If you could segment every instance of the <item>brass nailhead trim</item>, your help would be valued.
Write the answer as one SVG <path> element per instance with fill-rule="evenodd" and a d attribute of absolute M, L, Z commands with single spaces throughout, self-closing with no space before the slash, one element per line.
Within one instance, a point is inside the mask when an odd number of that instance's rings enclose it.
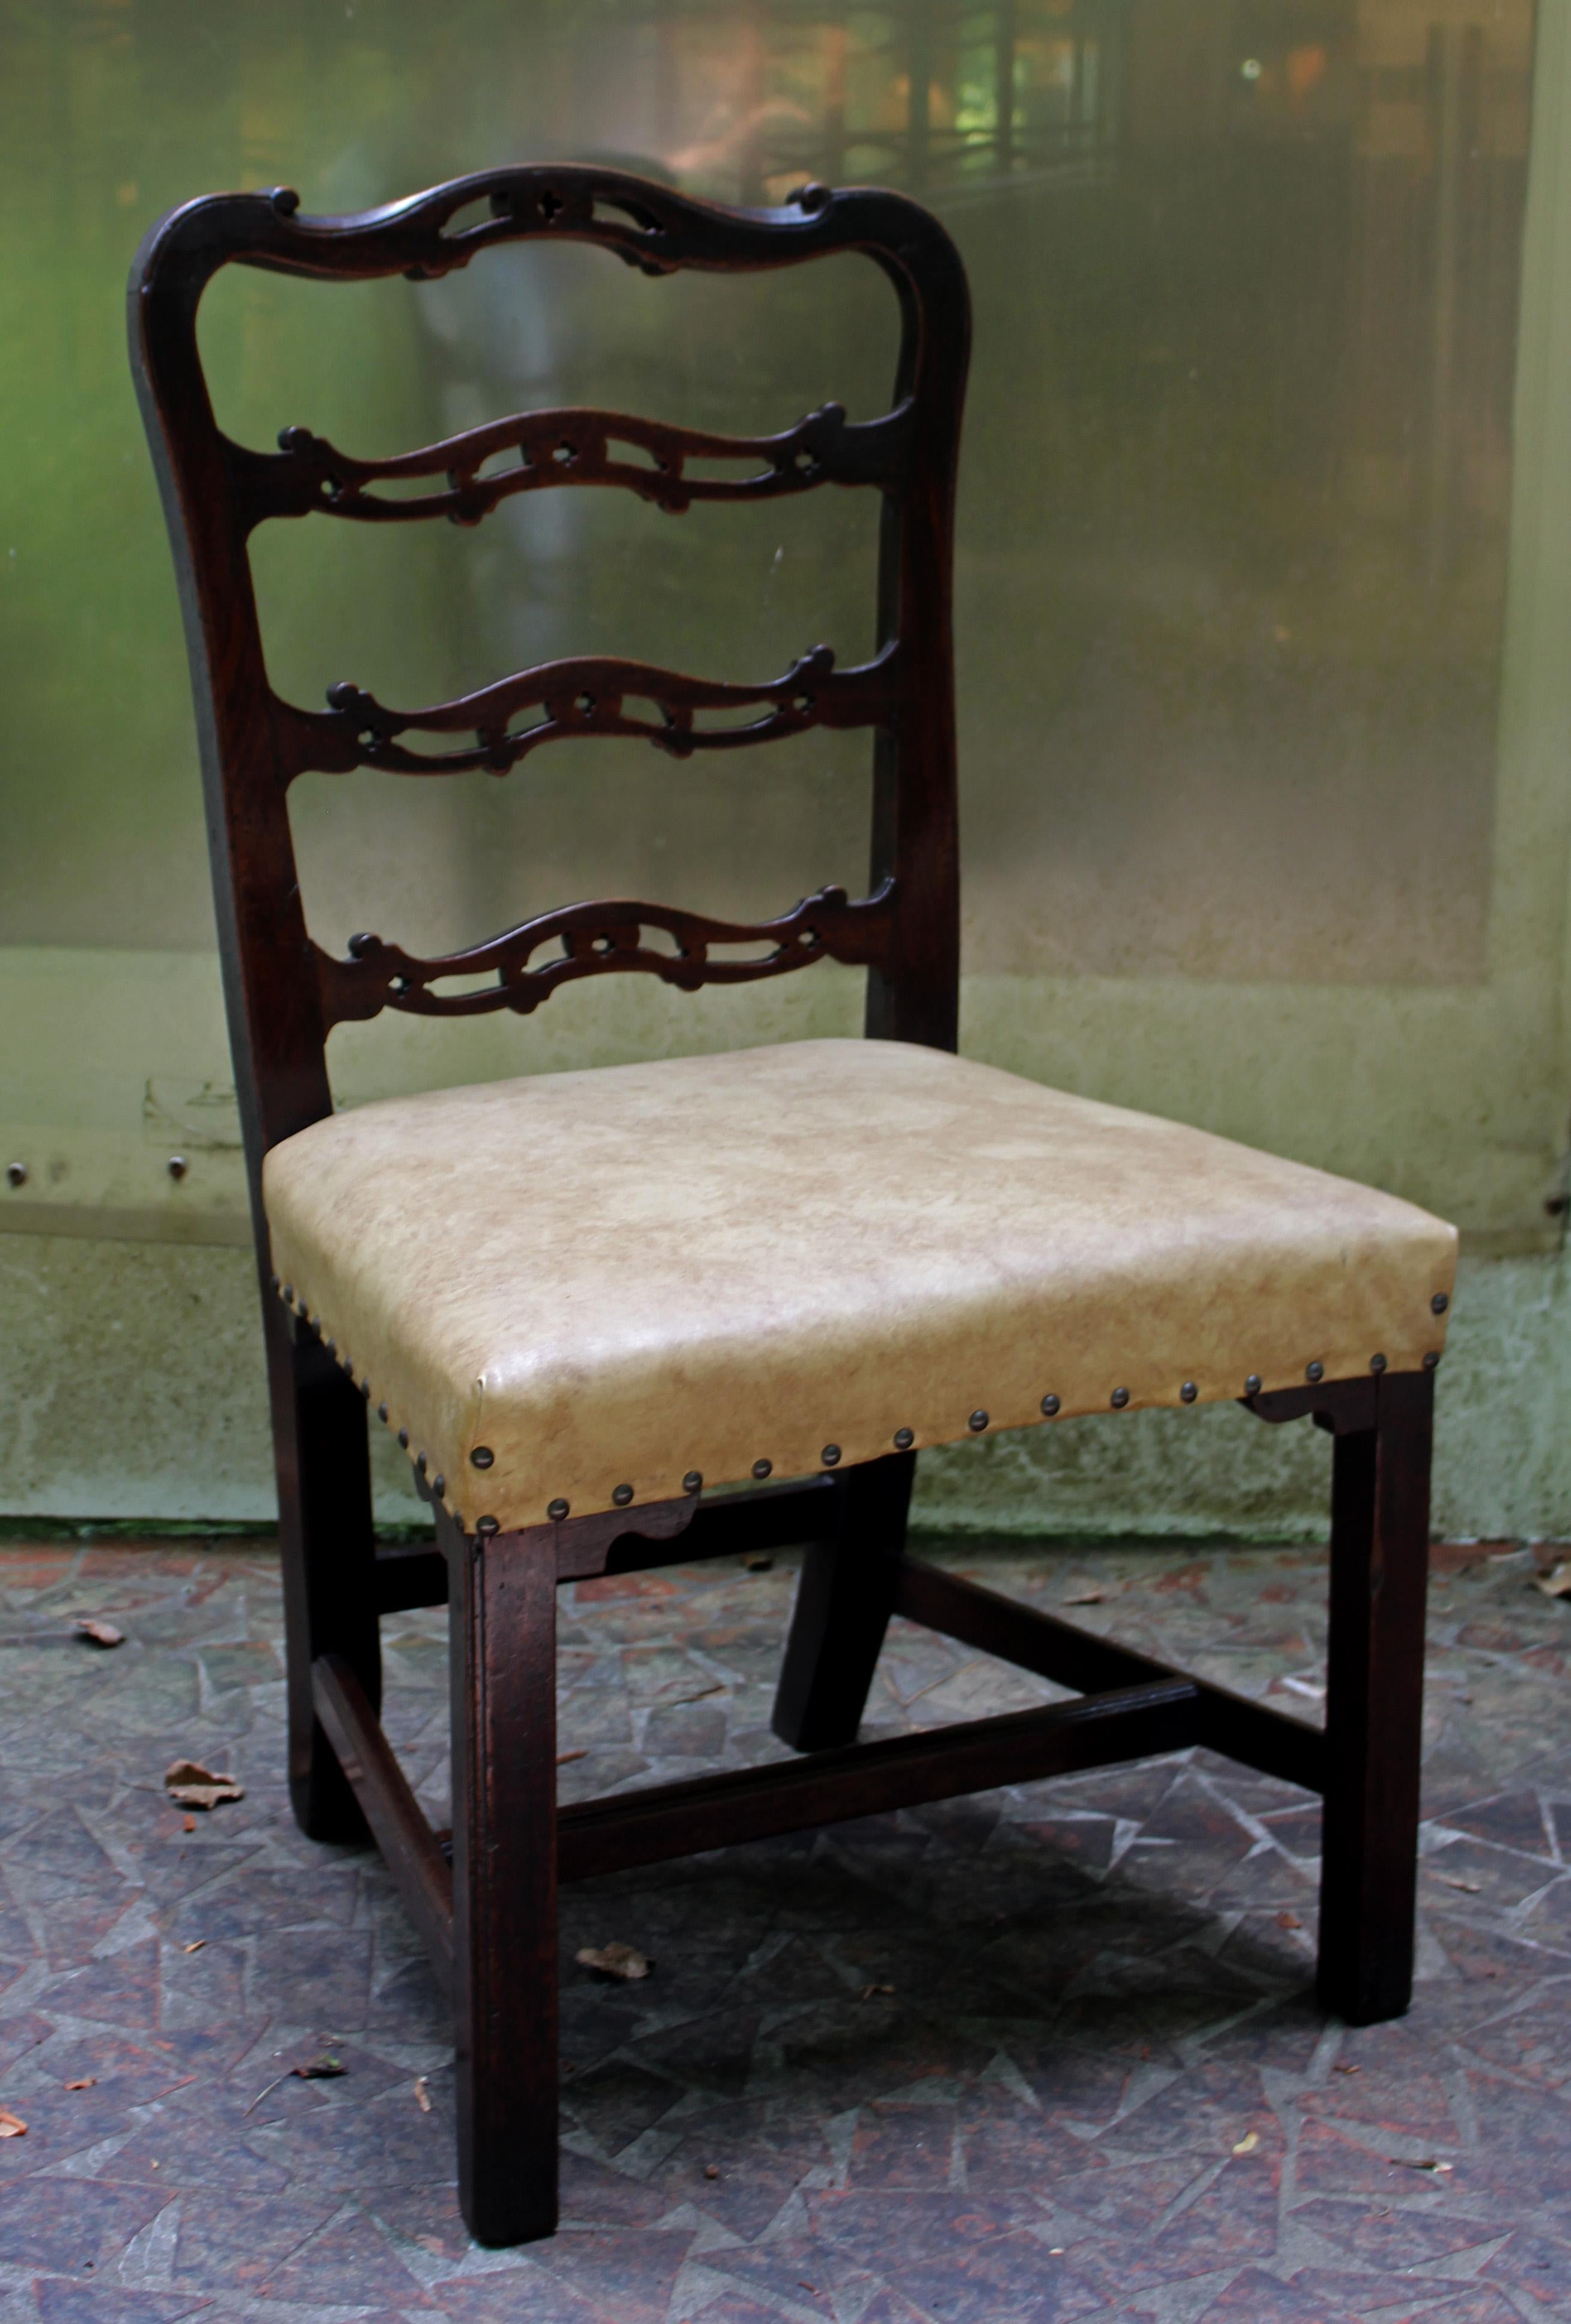
<path fill-rule="evenodd" d="M 490 1447 L 483 1445 L 476 1445 L 472 1451 L 469 1456 L 471 1464 L 477 1470 L 489 1470 L 494 1463 L 495 1454 Z"/>
<path fill-rule="evenodd" d="M 1194 1402 L 1198 1397 L 1198 1385 L 1192 1380 L 1186 1380 L 1181 1384 L 1180 1391 L 1181 1400 L 1187 1404 Z"/>
<path fill-rule="evenodd" d="M 397 1442 L 401 1449 L 408 1450 L 409 1442 L 408 1428 L 400 1428 L 397 1434 Z"/>
<path fill-rule="evenodd" d="M 1042 1398 L 1040 1408 L 1043 1416 L 1052 1417 L 1058 1414 L 1061 1408 L 1061 1399 L 1057 1395 L 1049 1393 Z"/>
<path fill-rule="evenodd" d="M 839 1445 L 831 1443 L 823 1446 L 821 1452 L 821 1461 L 823 1466 L 831 1468 L 839 1463 L 841 1458 L 841 1449 Z"/>
<path fill-rule="evenodd" d="M 914 1431 L 907 1427 L 903 1427 L 896 1431 L 892 1441 L 897 1449 L 903 1451 L 910 1449 L 914 1441 Z"/>
<path fill-rule="evenodd" d="M 752 1464 L 752 1474 L 755 1479 L 760 1480 L 767 1478 L 772 1472 L 772 1462 L 767 1459 L 759 1459 Z"/>
<path fill-rule="evenodd" d="M 700 1491 L 703 1481 L 702 1473 L 694 1470 L 687 1472 L 683 1479 L 683 1489 L 685 1493 L 694 1494 Z"/>
<path fill-rule="evenodd" d="M 547 1506 L 547 1515 L 554 1521 L 561 1521 L 568 1517 L 571 1508 L 568 1501 L 563 1499 L 555 1499 Z"/>
<path fill-rule="evenodd" d="M 1124 1409 L 1129 1404 L 1129 1392 L 1126 1387 L 1115 1388 L 1111 1394 L 1110 1402 L 1112 1406 L 1116 1409 Z"/>
<path fill-rule="evenodd" d="M 613 1505 L 619 1508 L 624 1508 L 632 1501 L 634 1489 L 630 1483 L 622 1483 L 614 1489 L 611 1497 Z"/>
<path fill-rule="evenodd" d="M 381 1402 L 377 1407 L 379 1420 L 384 1425 L 389 1421 L 389 1407 L 385 1402 Z"/>
<path fill-rule="evenodd" d="M 1310 1362 L 1306 1368 L 1306 1378 L 1312 1385 L 1320 1382 L 1324 1377 L 1324 1364 L 1317 1360 Z"/>
<path fill-rule="evenodd" d="M 476 1532 L 482 1536 L 490 1536 L 497 1534 L 501 1531 L 499 1520 L 492 1516 L 486 1515 L 478 1518 L 476 1522 Z"/>
<path fill-rule="evenodd" d="M 968 1425 L 973 1433 L 979 1433 L 986 1430 L 989 1425 L 989 1415 L 984 1410 L 978 1409 L 972 1412 L 969 1417 Z"/>
<path fill-rule="evenodd" d="M 1438 1293 L 1432 1296 L 1430 1304 L 1432 1312 L 1437 1315 L 1444 1314 L 1447 1310 L 1449 1304 L 1448 1296 L 1443 1293 Z"/>
<path fill-rule="evenodd" d="M 1252 1396 L 1261 1393 L 1262 1384 L 1261 1375 L 1251 1373 L 1246 1379 L 1245 1385 L 1245 1394 Z"/>
<path fill-rule="evenodd" d="M 1438 1367 L 1440 1358 L 1438 1351 L 1430 1351 L 1425 1353 L 1422 1360 L 1423 1369 L 1432 1370 Z"/>
<path fill-rule="evenodd" d="M 445 1497 L 446 1489 L 446 1480 L 444 1475 L 439 1474 L 433 1480 L 433 1490 L 436 1496 L 439 1499 Z"/>
<path fill-rule="evenodd" d="M 1376 1353 L 1370 1358 L 1370 1370 L 1372 1373 L 1378 1375 L 1384 1372 L 1387 1368 L 1387 1357 L 1383 1353 Z"/>

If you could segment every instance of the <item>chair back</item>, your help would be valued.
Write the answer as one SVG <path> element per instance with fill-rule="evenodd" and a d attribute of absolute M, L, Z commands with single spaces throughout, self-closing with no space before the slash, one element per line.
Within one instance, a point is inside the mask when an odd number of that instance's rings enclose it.
<path fill-rule="evenodd" d="M 372 213 L 305 217 L 292 190 L 206 197 L 171 212 L 148 234 L 131 272 L 131 355 L 175 553 L 196 697 L 227 1008 L 253 1195 L 266 1149 L 333 1110 L 325 1046 L 332 1026 L 390 1010 L 437 1016 L 534 1010 L 564 982 L 639 970 L 683 989 L 779 975 L 826 957 L 867 969 L 868 1034 L 953 1048 L 957 1026 L 959 909 L 951 618 L 952 504 L 969 342 L 968 287 L 955 246 L 929 212 L 893 192 L 807 186 L 778 210 L 728 210 L 611 169 L 519 166 L 470 176 Z M 198 348 L 198 307 L 208 281 L 230 263 L 340 283 L 395 275 L 434 281 L 497 245 L 528 240 L 597 244 L 648 274 L 766 270 L 858 251 L 881 267 L 898 296 L 902 341 L 890 409 L 857 423 L 831 401 L 773 437 L 720 436 L 602 410 L 536 410 L 383 460 L 364 460 L 295 425 L 267 452 L 234 443 L 216 424 Z M 820 646 L 765 683 L 721 681 L 603 655 L 556 660 L 424 709 L 393 708 L 352 684 L 335 685 L 317 711 L 286 701 L 268 683 L 248 552 L 252 530 L 277 517 L 395 525 L 445 518 L 473 526 L 516 494 L 594 485 L 628 489 L 675 513 L 705 501 L 766 502 L 831 484 L 881 493 L 877 650 L 865 665 L 843 669 Z M 723 922 L 659 902 L 583 901 L 543 914 L 457 954 L 423 958 L 367 934 L 335 958 L 308 935 L 285 798 L 298 774 L 371 768 L 429 778 L 481 767 L 502 773 L 548 743 L 594 735 L 636 737 L 671 755 L 752 748 L 816 726 L 872 730 L 875 801 L 868 894 L 827 887 L 766 923 Z M 726 457 L 755 464 L 740 478 L 712 474 Z"/>

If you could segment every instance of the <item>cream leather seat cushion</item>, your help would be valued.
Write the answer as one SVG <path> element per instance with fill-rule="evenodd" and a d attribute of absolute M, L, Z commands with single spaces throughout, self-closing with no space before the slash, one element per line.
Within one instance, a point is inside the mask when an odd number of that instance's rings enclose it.
<path fill-rule="evenodd" d="M 265 1157 L 264 1200 L 280 1279 L 443 1481 L 446 1504 L 470 1528 L 484 1515 L 508 1528 L 543 1521 L 555 1500 L 579 1515 L 608 1509 L 623 1485 L 639 1503 L 681 1496 L 690 1471 L 712 1484 L 748 1478 L 763 1461 L 783 1477 L 889 1452 L 900 1430 L 923 1446 L 1034 1422 L 1052 1396 L 1062 1415 L 1239 1397 L 1253 1374 L 1267 1389 L 1303 1381 L 1312 1361 L 1332 1379 L 1419 1366 L 1443 1343 L 1432 1301 L 1453 1287 L 1455 1230 L 1403 1201 L 1182 1126 L 1051 1090 L 1002 1071 L 908 1044 L 829 1040 L 504 1082 L 370 1104 L 312 1125 Z"/>

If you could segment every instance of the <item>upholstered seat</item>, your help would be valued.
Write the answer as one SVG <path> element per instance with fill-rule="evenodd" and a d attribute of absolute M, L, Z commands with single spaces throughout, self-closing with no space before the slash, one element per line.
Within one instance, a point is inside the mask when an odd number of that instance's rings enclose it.
<path fill-rule="evenodd" d="M 995 1068 L 905 1043 L 830 1040 L 492 1084 L 372 1104 L 315 1123 L 267 1155 L 263 1184 L 274 1269 L 427 1466 L 465 1528 L 490 1516 L 505 1529 L 540 1522 L 554 1503 L 579 1515 L 657 1499 L 771 1469 L 783 1477 L 1035 1422 L 1055 1416 L 1215 1399 L 1382 1369 L 1416 1370 L 1440 1348 L 1455 1262 L 1455 1231 L 1406 1202 L 1194 1130 L 1043 1087 Z"/>

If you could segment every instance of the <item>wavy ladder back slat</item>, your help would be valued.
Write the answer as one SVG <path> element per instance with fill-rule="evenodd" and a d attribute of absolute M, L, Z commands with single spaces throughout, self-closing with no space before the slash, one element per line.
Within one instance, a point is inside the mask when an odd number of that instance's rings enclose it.
<path fill-rule="evenodd" d="M 951 241 L 928 212 L 895 193 L 809 187 L 779 210 L 730 211 L 606 169 L 515 168 L 472 175 L 383 209 L 340 218 L 303 216 L 290 190 L 208 197 L 175 211 L 150 233 L 132 273 L 132 356 L 174 542 L 198 714 L 230 1024 L 253 1180 L 269 1147 L 331 1111 L 325 1038 L 334 1024 L 392 1010 L 438 1016 L 536 1009 L 561 983 L 607 972 L 645 971 L 683 990 L 786 973 L 827 957 L 868 970 L 867 1031 L 952 1048 L 957 1031 L 959 911 L 951 590 L 954 484 L 970 325 L 964 273 Z M 524 412 L 382 461 L 358 458 L 297 424 L 267 453 L 234 442 L 216 420 L 196 340 L 198 304 L 211 279 L 230 263 L 328 281 L 441 278 L 492 246 L 531 239 L 596 244 L 646 273 L 757 272 L 857 252 L 880 267 L 897 293 L 902 338 L 890 410 L 859 423 L 831 401 L 775 436 L 719 436 L 609 410 Z M 516 494 L 593 485 L 627 490 L 674 515 L 701 502 L 763 502 L 831 484 L 881 495 L 877 653 L 865 667 L 841 669 L 822 645 L 766 683 L 720 682 L 601 656 L 526 669 L 462 699 L 400 711 L 349 682 L 333 687 L 322 712 L 284 701 L 268 683 L 249 561 L 249 535 L 266 520 L 315 515 L 360 523 L 479 522 Z M 574 903 L 445 958 L 422 959 L 369 934 L 338 959 L 313 943 L 305 923 L 286 807 L 295 776 L 368 767 L 418 779 L 482 769 L 501 775 L 548 743 L 614 734 L 674 755 L 748 749 L 817 728 L 870 730 L 875 788 L 868 895 L 827 889 L 762 924 L 715 921 L 662 902 Z M 734 478 L 687 471 L 734 459 Z"/>

